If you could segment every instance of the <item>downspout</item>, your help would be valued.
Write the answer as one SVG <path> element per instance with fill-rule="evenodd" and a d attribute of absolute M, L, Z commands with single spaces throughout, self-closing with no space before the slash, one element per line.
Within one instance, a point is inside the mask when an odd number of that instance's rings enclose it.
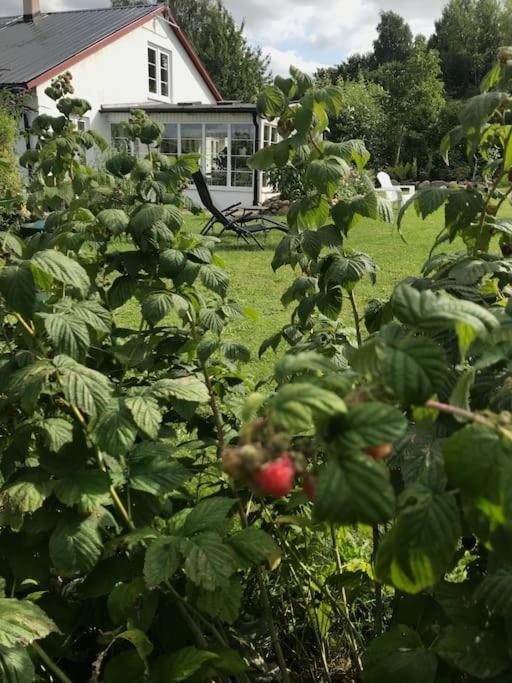
<path fill-rule="evenodd" d="M 255 206 L 259 206 L 260 177 L 260 173 L 258 170 L 254 170 L 253 195 L 253 203 Z M 252 114 L 255 130 L 255 153 L 259 150 L 260 146 L 259 125 L 259 121 L 257 112 L 252 112 Z"/>

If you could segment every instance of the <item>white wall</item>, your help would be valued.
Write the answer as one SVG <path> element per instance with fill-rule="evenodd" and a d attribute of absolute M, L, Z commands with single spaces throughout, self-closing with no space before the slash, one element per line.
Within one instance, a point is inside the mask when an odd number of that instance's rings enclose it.
<path fill-rule="evenodd" d="M 87 100 L 92 108 L 88 115 L 91 127 L 109 139 L 110 135 L 109 126 L 105 116 L 101 115 L 100 111 L 102 104 L 131 104 L 153 101 L 173 103 L 182 102 L 199 101 L 203 103 L 214 103 L 215 99 L 200 75 L 172 29 L 162 17 L 158 16 L 85 58 L 70 68 L 76 96 Z M 167 101 L 149 93 L 148 81 L 147 50 L 148 42 L 168 50 L 171 54 L 171 96 Z M 37 87 L 37 94 L 39 113 L 58 114 L 54 101 L 47 97 L 44 92 L 50 83 L 51 79 Z"/>

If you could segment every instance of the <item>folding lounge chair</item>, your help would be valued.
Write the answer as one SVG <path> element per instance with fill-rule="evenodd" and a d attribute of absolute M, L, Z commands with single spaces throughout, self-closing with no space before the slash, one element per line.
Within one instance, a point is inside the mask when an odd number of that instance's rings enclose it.
<path fill-rule="evenodd" d="M 244 207 L 239 203 L 230 206 L 221 211 L 214 203 L 205 178 L 201 171 L 197 171 L 192 177 L 203 205 L 212 215 L 200 233 L 205 235 L 212 231 L 216 224 L 220 224 L 222 228 L 220 235 L 227 231 L 232 231 L 239 237 L 249 244 L 251 238 L 262 250 L 263 248 L 256 235 L 261 232 L 265 234 L 272 230 L 278 230 L 282 232 L 288 232 L 287 226 L 263 214 L 263 207 Z"/>

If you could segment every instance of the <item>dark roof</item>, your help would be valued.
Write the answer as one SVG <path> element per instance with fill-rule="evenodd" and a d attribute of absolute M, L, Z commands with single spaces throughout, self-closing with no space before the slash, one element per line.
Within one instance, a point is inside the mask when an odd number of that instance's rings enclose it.
<path fill-rule="evenodd" d="M 223 112 L 238 113 L 256 113 L 256 104 L 225 101 L 214 104 L 189 103 L 175 104 L 170 104 L 151 102 L 125 104 L 103 105 L 101 111 L 107 113 L 118 113 L 130 112 L 134 110 L 139 109 L 149 112 L 172 113 L 219 113 Z"/>
<path fill-rule="evenodd" d="M 153 6 L 81 10 L 43 14 L 33 22 L 25 22 L 22 17 L 0 17 L 0 85 L 30 85 L 33 81 L 93 46 L 126 29 L 130 30 L 134 23 L 143 23 L 151 14 L 162 13 L 163 7 L 157 8 Z"/>

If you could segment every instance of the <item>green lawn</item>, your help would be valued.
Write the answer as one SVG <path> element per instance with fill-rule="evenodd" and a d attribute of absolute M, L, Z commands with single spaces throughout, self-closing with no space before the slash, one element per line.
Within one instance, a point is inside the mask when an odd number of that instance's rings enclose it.
<path fill-rule="evenodd" d="M 284 267 L 274 274 L 271 265 L 274 249 L 281 236 L 277 231 L 265 239 L 263 252 L 255 246 L 249 246 L 234 237 L 224 237 L 217 251 L 231 280 L 230 294 L 243 306 L 247 306 L 255 310 L 258 316 L 256 321 L 247 319 L 231 322 L 227 336 L 238 339 L 250 348 L 253 356 L 250 369 L 260 377 L 270 371 L 274 361 L 272 350 L 267 352 L 261 361 L 257 359 L 258 350 L 262 341 L 289 321 L 291 310 L 284 310 L 279 298 L 294 277 L 290 268 Z M 405 220 L 403 230 L 407 244 L 402 241 L 395 226 L 369 220 L 364 221 L 354 228 L 348 243 L 353 249 L 362 250 L 370 254 L 379 266 L 378 280 L 374 287 L 369 281 L 362 282 L 357 291 L 361 308 L 372 298 L 385 298 L 400 280 L 411 274 L 418 274 L 442 225 L 443 216 L 439 213 L 422 222 L 412 210 Z M 196 229 L 204 225 L 205 217 L 187 217 L 188 225 Z"/>

